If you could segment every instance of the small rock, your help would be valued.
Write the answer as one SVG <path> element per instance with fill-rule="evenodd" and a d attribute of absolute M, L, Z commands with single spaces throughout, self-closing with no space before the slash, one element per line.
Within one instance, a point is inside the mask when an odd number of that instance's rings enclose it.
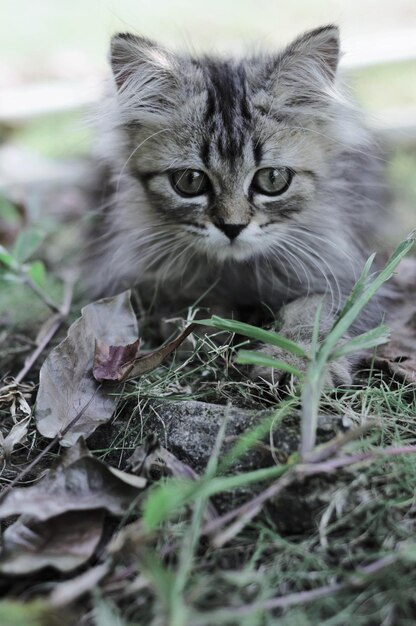
<path fill-rule="evenodd" d="M 208 403 L 192 400 L 186 401 L 152 400 L 147 402 L 141 413 L 145 436 L 152 432 L 158 436 L 160 443 L 179 459 L 190 466 L 199 474 L 203 474 L 214 447 L 220 426 L 226 418 L 227 425 L 223 444 L 220 453 L 220 459 L 231 449 L 239 436 L 272 414 L 272 409 L 254 410 Z M 283 531 L 295 532 L 311 525 L 317 508 L 322 506 L 322 499 L 319 494 L 325 497 L 324 479 L 315 478 L 307 481 L 311 488 L 305 488 L 305 481 L 300 488 L 295 485 L 270 504 L 270 514 L 276 522 L 276 526 Z M 284 463 L 290 455 L 298 450 L 300 441 L 300 414 L 295 410 L 282 422 L 273 428 L 274 457 L 270 451 L 270 435 L 268 431 L 261 445 L 254 446 L 237 460 L 230 470 L 232 474 L 275 465 L 275 458 Z M 214 504 L 221 513 L 237 506 L 265 488 L 267 484 L 262 482 L 222 494 L 214 499 Z M 318 428 L 319 442 L 327 441 L 350 426 L 343 422 L 342 416 L 321 415 L 319 419 Z M 108 441 L 122 430 L 124 421 L 127 427 L 133 427 L 127 411 L 123 411 L 122 415 L 113 423 L 100 428 L 94 435 L 95 445 L 97 436 L 103 436 Z"/>

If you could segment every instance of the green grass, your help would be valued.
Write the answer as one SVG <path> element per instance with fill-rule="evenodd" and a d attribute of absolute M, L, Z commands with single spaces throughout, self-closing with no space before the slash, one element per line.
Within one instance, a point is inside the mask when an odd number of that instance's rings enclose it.
<path fill-rule="evenodd" d="M 234 333 L 244 330 L 233 323 L 227 331 L 198 337 L 193 348 L 125 387 L 111 435 L 94 446 L 93 453 L 122 466 L 146 433 L 146 405 L 149 400 L 179 401 L 193 399 L 255 409 L 269 408 L 275 411 L 238 439 L 228 456 L 213 455 L 205 474 L 196 485 L 167 479 L 151 492 L 143 511 L 147 530 L 137 529 L 137 545 L 117 561 L 117 580 L 79 604 L 86 626 L 157 626 L 346 626 L 413 626 L 415 622 L 416 554 L 416 520 L 415 509 L 416 453 L 389 455 L 388 450 L 416 445 L 416 394 L 413 386 L 391 381 L 376 371 L 361 372 L 349 390 L 320 389 L 317 365 L 325 367 L 331 351 L 317 364 L 317 353 L 311 356 L 312 365 L 304 386 L 293 388 L 283 402 L 275 386 L 251 381 L 248 368 L 240 361 L 254 358 L 247 338 L 236 342 Z M 94 68 L 103 69 L 110 32 L 131 28 L 183 48 L 190 39 L 203 48 L 212 48 L 214 39 L 229 49 L 273 47 L 302 29 L 328 21 L 344 21 L 353 33 L 358 25 L 365 33 L 374 21 L 373 10 L 380 14 L 381 27 L 389 30 L 401 19 L 398 5 L 372 8 L 364 3 L 315 3 L 297 2 L 287 5 L 225 2 L 201 3 L 141 3 L 131 0 L 99 6 L 91 2 L 25 1 L 4 7 L 0 40 L 2 59 L 46 79 L 53 75 L 50 60 L 77 49 Z M 366 460 L 310 477 L 301 477 L 268 503 L 259 514 L 220 546 L 201 537 L 207 498 L 217 494 L 225 498 L 243 485 L 258 492 L 302 465 L 297 451 L 277 450 L 279 462 L 271 468 L 235 473 L 232 465 L 260 440 L 266 445 L 277 426 L 301 432 L 299 412 L 303 391 L 315 383 L 312 427 L 318 414 L 341 416 L 356 430 L 373 421 L 373 427 L 343 445 L 338 455 Z M 20 284 L 0 284 L 0 360 L 7 371 L 17 372 L 49 312 L 36 296 Z M 389 107 L 416 105 L 415 62 L 355 71 L 351 84 L 360 103 L 374 113 Z M 23 126 L 13 137 L 18 143 L 51 158 L 82 157 L 89 152 L 91 136 L 78 114 L 64 114 Z M 25 604 L 26 599 L 45 596 L 55 575 L 25 583 L 19 579 L 9 594 L 15 601 L 0 601 L 0 622 L 6 626 L 40 626 L 65 622 L 67 610 L 55 620 L 41 603 Z M 416 153 L 399 151 L 388 166 L 398 212 L 392 241 L 414 227 Z M 68 235 L 68 225 L 58 225 L 46 243 L 46 291 L 58 303 L 63 291 L 54 271 L 63 250 L 68 264 L 78 235 Z M 33 433 L 18 463 L 1 469 L 6 482 L 41 450 L 42 441 Z M 9 205 L 0 205 L 0 216 L 11 222 L 18 219 Z M 276 598 L 287 604 L 285 608 L 269 608 Z M 21 349 L 17 339 L 22 332 L 28 339 Z M 253 338 L 267 340 L 267 336 L 255 329 Z M 296 520 L 300 510 L 301 523 L 285 524 L 286 518 Z M 317 444 L 327 445 L 326 435 L 320 433 Z M 410 11 L 410 3 L 403 1 L 399 6 Z M 2 419 L 9 415 L 2 407 Z"/>
<path fill-rule="evenodd" d="M 294 528 L 292 532 L 279 530 L 279 516 L 285 512 L 285 498 L 290 503 L 297 494 L 287 490 L 277 503 L 222 548 L 198 547 L 195 539 L 201 526 L 201 508 L 208 491 L 215 491 L 215 477 L 208 475 L 204 480 L 205 490 L 194 491 L 195 508 L 191 520 L 182 515 L 158 526 L 156 546 L 161 547 L 174 538 L 179 547 L 179 562 L 162 563 L 157 559 L 158 547 L 138 556 L 141 572 L 150 583 L 150 596 L 144 613 L 140 596 L 135 598 L 126 614 L 131 624 L 146 624 L 155 615 L 165 615 L 165 622 L 176 626 L 224 624 L 323 624 L 327 625 L 353 623 L 368 625 L 386 623 L 410 626 L 414 612 L 413 591 L 416 582 L 414 537 L 416 522 L 414 518 L 414 482 L 416 478 L 416 454 L 402 455 L 395 457 L 383 457 L 329 474 L 324 478 L 301 481 L 297 496 L 303 499 L 306 493 L 315 494 L 318 504 L 314 513 L 309 512 L 311 527 L 307 531 Z M 324 397 L 326 411 L 349 415 L 357 426 L 372 417 L 378 424 L 367 436 L 347 445 L 342 454 L 356 455 L 393 446 L 416 445 L 416 406 L 409 387 L 389 388 L 386 383 L 373 381 L 373 386 L 356 387 L 336 399 L 330 394 Z M 299 592 L 309 592 L 330 585 L 347 582 L 362 568 L 393 556 L 393 563 L 376 573 L 363 576 L 360 584 L 309 602 L 297 602 L 283 611 L 274 612 L 261 607 L 269 598 L 286 597 Z M 181 491 L 175 488 L 169 500 L 176 508 Z M 165 499 L 170 492 L 168 482 L 162 493 Z M 161 509 L 153 505 L 153 511 L 160 516 Z M 177 572 L 181 571 L 180 582 L 175 583 Z M 247 479 L 240 475 L 240 482 Z"/>
<path fill-rule="evenodd" d="M 278 424 L 299 430 L 299 418 L 293 419 L 293 410 L 301 401 L 301 386 L 278 405 L 275 390 L 265 388 L 244 375 L 247 370 L 237 362 L 238 352 L 249 347 L 246 339 L 232 342 L 235 332 L 282 345 L 278 335 L 213 318 L 216 325 L 227 328 L 228 335 L 223 332 L 199 337 L 188 353 L 143 376 L 126 388 L 112 437 L 95 454 L 125 459 L 146 434 L 146 424 L 137 419 L 149 399 L 202 399 L 249 407 L 274 407 L 275 414 L 238 439 L 228 456 L 217 455 L 224 433 L 219 431 L 217 449 L 199 483 L 166 480 L 153 490 L 144 506 L 143 524 L 138 530 L 138 544 L 119 560 L 117 572 L 124 584 L 101 590 L 95 601 L 95 620 L 86 623 L 100 626 L 116 616 L 122 626 L 157 625 L 181 626 L 244 625 L 330 626 L 388 624 L 408 626 L 414 622 L 415 544 L 414 486 L 416 477 L 416 453 L 388 454 L 392 450 L 416 445 L 416 402 L 414 387 L 400 383 L 392 385 L 375 372 L 363 372 L 354 385 L 341 393 L 328 389 L 318 392 L 319 409 L 327 415 L 345 415 L 356 429 L 373 420 L 373 427 L 341 445 L 338 456 L 357 460 L 339 470 L 329 462 L 328 470 L 308 478 L 302 474 L 252 520 L 217 545 L 201 537 L 207 498 L 252 484 L 258 493 L 274 480 L 281 480 L 296 468 L 311 467 L 311 460 L 304 465 L 296 452 L 273 467 L 234 474 L 233 462 L 260 440 L 268 441 L 268 435 Z M 363 280 L 340 320 L 346 327 L 381 282 L 386 279 L 410 244 L 404 244 L 385 271 L 373 283 Z M 45 617 L 27 616 L 21 604 L 0 605 L 0 609 L 13 626 L 43 626 Z M 298 501 L 301 505 L 302 523 L 289 528 L 282 522 Z M 326 364 L 338 340 L 335 334 L 322 353 Z M 320 350 L 310 356 L 313 370 Z M 293 344 L 283 342 L 287 350 L 298 350 Z M 282 602 L 285 608 L 270 608 Z M 171 555 L 163 557 L 168 547 Z"/>
<path fill-rule="evenodd" d="M 144 505 L 143 522 L 154 538 L 149 547 L 142 546 L 134 559 L 148 584 L 142 598 L 136 597 L 123 614 L 128 624 L 148 624 L 158 616 L 162 623 L 174 626 L 285 624 L 289 626 L 323 624 L 329 626 L 355 623 L 366 626 L 389 623 L 399 626 L 413 624 L 416 546 L 415 542 L 414 487 L 416 476 L 416 397 L 414 386 L 401 383 L 391 385 L 376 373 L 362 372 L 362 385 L 357 384 L 339 394 L 332 390 L 318 391 L 318 407 L 328 415 L 345 415 L 358 428 L 372 421 L 374 425 L 367 432 L 338 448 L 340 456 L 353 461 L 342 469 L 336 469 L 336 459 L 322 453 L 329 447 L 316 449 L 309 458 L 328 460 L 326 471 L 309 478 L 304 478 L 313 461 L 304 465 L 296 453 L 285 462 L 268 468 L 235 474 L 224 473 L 234 460 L 276 426 L 269 417 L 235 443 L 234 453 L 220 459 L 214 454 L 204 476 L 197 483 L 169 480 L 154 488 Z M 227 379 L 233 389 L 233 400 L 243 402 L 248 390 L 244 377 L 231 383 L 229 374 L 241 345 L 233 346 L 230 341 L 220 345 L 216 336 L 199 339 L 194 351 L 180 367 L 171 364 L 142 377 L 128 392 L 127 397 L 140 403 L 155 397 L 177 397 L 178 386 L 187 389 L 186 397 L 209 398 L 210 383 L 216 385 L 216 392 L 224 402 L 230 397 L 218 383 Z M 296 487 L 290 486 L 255 518 L 218 547 L 201 539 L 204 509 L 208 497 L 249 484 L 261 485 L 288 475 L 300 464 Z M 371 295 L 391 273 L 401 257 L 411 247 L 409 242 L 397 250 L 384 271 L 370 284 L 363 279 L 334 329 L 345 330 Z M 279 344 L 279 337 L 240 323 L 213 318 L 213 326 Z M 302 516 L 308 527 L 281 528 L 286 507 L 292 508 L 298 498 L 302 504 Z M 291 411 L 284 412 L 284 407 L 295 407 L 300 398 L 299 392 L 278 405 L 279 423 L 290 423 Z M 123 443 L 123 437 L 130 436 L 133 419 L 110 445 L 107 452 Z M 337 342 L 336 332 L 321 352 L 326 364 Z M 159 550 L 172 544 L 176 546 L 170 558 L 163 562 Z M 307 374 L 306 385 L 311 384 L 319 352 L 311 357 L 311 372 Z M 201 371 L 210 371 L 210 381 L 201 387 Z M 285 347 L 293 351 L 295 347 L 286 342 Z M 186 513 L 185 503 L 193 505 Z M 218 437 L 219 443 L 224 435 L 220 430 Z M 260 387 L 254 394 L 261 398 Z"/>
<path fill-rule="evenodd" d="M 249 408 L 274 408 L 275 413 L 239 438 L 226 458 L 213 456 L 205 475 L 195 484 L 167 480 L 151 493 L 144 509 L 145 539 L 139 534 L 138 547 L 118 562 L 119 582 L 109 589 L 103 588 L 95 602 L 96 618 L 87 617 L 87 626 L 107 626 L 116 615 L 122 626 L 211 626 L 215 625 L 278 626 L 342 626 L 346 624 L 407 626 L 414 625 L 416 575 L 414 565 L 416 524 L 414 490 L 416 475 L 416 453 L 389 455 L 390 450 L 416 445 L 416 400 L 414 387 L 397 381 L 394 385 L 377 372 L 363 372 L 350 389 L 322 391 L 318 380 L 338 342 L 327 343 L 322 360 L 318 363 L 319 350 L 309 356 L 312 365 L 303 387 L 298 385 L 283 402 L 273 385 L 261 385 L 249 378 L 247 367 L 240 360 L 251 346 L 245 337 L 235 341 L 235 332 L 259 340 L 269 340 L 282 347 L 282 340 L 261 330 L 222 320 L 222 327 L 229 331 L 197 337 L 194 347 L 126 387 L 111 436 L 96 446 L 93 453 L 122 465 L 146 434 L 146 404 L 149 399 L 176 401 L 194 399 Z M 356 463 L 306 478 L 301 475 L 255 517 L 220 547 L 200 537 L 207 497 L 230 494 L 243 485 L 259 491 L 302 465 L 297 451 L 286 452 L 273 467 L 233 474 L 233 462 L 259 441 L 268 444 L 269 436 L 278 425 L 300 432 L 300 419 L 294 413 L 310 384 L 315 385 L 312 406 L 313 428 L 318 413 L 345 417 L 356 429 L 373 420 L 375 426 L 343 445 L 339 456 L 358 458 Z M 43 304 L 21 285 L 1 284 L 0 315 L 5 329 L 0 334 L 0 357 L 7 357 L 7 368 L 16 371 L 11 353 L 7 353 L 7 332 L 25 332 L 34 337 L 49 313 Z M 413 182 L 414 155 L 402 152 L 394 160 L 390 172 L 401 194 L 403 211 L 411 225 L 416 194 Z M 45 626 L 44 607 L 40 606 L 38 616 L 27 612 L 22 602 L 0 604 L 0 614 L 8 626 Z M 58 303 L 62 296 L 53 263 L 48 263 L 45 288 Z M 54 226 L 54 233 L 46 242 L 46 258 L 52 258 L 48 249 L 65 249 L 55 243 L 61 236 L 67 240 L 66 227 Z M 303 522 L 290 528 L 283 521 L 295 511 L 299 502 Z M 35 455 L 43 443 L 33 434 L 23 462 Z M 12 222 L 16 218 L 10 206 L 4 205 L 3 216 Z M 23 594 L 38 596 L 33 581 L 27 585 Z M 57 146 L 45 143 L 41 149 L 57 156 Z M 55 139 L 64 152 L 65 141 L 59 142 L 59 127 L 55 127 Z M 269 608 L 280 597 L 286 608 Z M 6 476 L 10 480 L 18 469 L 6 467 Z M 86 600 L 80 609 L 85 615 L 90 607 Z M 40 136 L 33 135 L 33 145 L 41 145 Z M 18 584 L 11 596 L 22 597 Z M 296 351 L 297 347 L 285 342 L 285 349 Z M 324 436 L 318 436 L 318 444 L 327 443 Z M 49 134 L 48 126 L 41 127 L 41 133 Z M 357 290 L 354 301 L 366 292 Z"/>

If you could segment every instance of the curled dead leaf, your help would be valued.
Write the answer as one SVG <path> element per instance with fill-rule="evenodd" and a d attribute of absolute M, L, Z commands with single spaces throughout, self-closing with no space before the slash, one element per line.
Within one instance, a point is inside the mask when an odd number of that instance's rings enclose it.
<path fill-rule="evenodd" d="M 140 349 L 140 338 L 131 344 L 124 346 L 107 346 L 103 341 L 97 340 L 95 346 L 93 373 L 94 378 L 98 381 L 122 381 L 125 376 L 126 371 L 130 369 L 134 360 L 138 358 L 138 354 Z"/>
<path fill-rule="evenodd" d="M 137 321 L 130 302 L 130 292 L 127 291 L 112 298 L 106 298 L 88 305 L 82 309 L 82 315 L 69 329 L 67 337 L 50 353 L 41 368 L 35 415 L 38 430 L 44 437 L 53 438 L 63 431 L 79 415 L 79 419 L 61 439 L 61 445 L 69 446 L 74 444 L 80 435 L 88 436 L 100 425 L 110 419 L 117 404 L 118 399 L 109 387 L 99 387 L 92 374 L 95 345 L 97 340 L 109 345 L 129 345 L 137 340 L 138 332 Z"/>
<path fill-rule="evenodd" d="M 138 337 L 138 325 L 130 300 L 130 290 L 119 295 L 94 302 L 83 308 L 81 317 L 72 324 L 65 339 L 49 354 L 41 369 L 35 415 L 38 431 L 47 438 L 60 437 L 60 444 L 66 446 L 73 445 L 79 436 L 89 436 L 97 427 L 110 419 L 117 405 L 118 399 L 114 385 L 147 372 L 161 364 L 165 358 L 175 350 L 193 330 L 194 324 L 190 325 L 173 340 L 160 348 L 139 357 L 140 341 Z M 106 381 L 106 386 L 97 384 Z"/>
<path fill-rule="evenodd" d="M 79 511 L 99 509 L 103 509 L 115 516 L 122 516 L 144 488 L 147 483 L 146 479 L 110 467 L 98 459 L 89 455 L 82 442 L 73 447 L 49 473 L 45 478 L 35 485 L 24 488 L 15 488 L 7 494 L 0 506 L 0 518 L 6 518 L 13 515 L 22 514 L 28 515 L 39 520 L 45 520 L 68 511 Z"/>
<path fill-rule="evenodd" d="M 195 470 L 185 463 L 181 461 L 172 453 L 160 445 L 158 438 L 154 433 L 150 433 L 146 438 L 143 444 L 137 448 L 131 457 L 127 460 L 127 467 L 133 471 L 150 479 L 157 480 L 162 476 L 168 476 L 179 479 L 184 479 L 190 481 L 196 481 L 200 479 L 199 475 Z M 204 514 L 204 518 L 206 522 L 216 518 L 218 514 L 212 503 L 208 501 Z"/>
<path fill-rule="evenodd" d="M 28 516 L 23 516 L 4 531 L 2 542 L 2 552 L 0 558 L 0 571 L 5 574 L 26 574 L 49 566 L 63 572 L 71 571 L 87 561 L 93 554 L 100 540 L 102 534 L 104 518 L 104 510 L 93 510 L 80 513 L 76 511 L 70 511 L 44 521 L 38 520 Z"/>
<path fill-rule="evenodd" d="M 158 478 L 162 475 L 193 480 L 199 479 L 198 473 L 185 463 L 181 461 L 172 453 L 160 445 L 158 437 L 154 433 L 150 433 L 146 438 L 143 444 L 138 447 L 127 461 L 127 468 L 130 468 L 134 472 L 150 478 Z"/>
<path fill-rule="evenodd" d="M 79 566 L 92 556 L 101 538 L 105 513 L 120 517 L 125 516 L 148 482 L 144 478 L 118 470 L 91 456 L 84 443 L 82 439 L 64 453 L 59 461 L 38 484 L 25 488 L 16 488 L 8 493 L 0 505 L 0 519 L 20 514 L 20 518 L 4 532 L 0 557 L 0 571 L 10 574 L 23 574 L 48 566 L 63 571 L 69 571 Z"/>
<path fill-rule="evenodd" d="M 190 324 L 171 341 L 157 349 L 140 356 L 138 356 L 140 343 L 139 340 L 130 345 L 124 346 L 109 346 L 101 342 L 97 342 L 95 352 L 93 374 L 97 381 L 116 381 L 120 382 L 137 377 L 159 366 L 186 338 L 195 328 L 196 324 Z"/>

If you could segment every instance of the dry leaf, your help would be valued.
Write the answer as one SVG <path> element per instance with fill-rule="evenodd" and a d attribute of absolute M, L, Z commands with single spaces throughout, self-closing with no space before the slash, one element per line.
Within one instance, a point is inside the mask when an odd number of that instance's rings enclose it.
<path fill-rule="evenodd" d="M 195 324 L 190 324 L 171 341 L 159 348 L 144 355 L 138 357 L 139 345 L 138 341 L 128 346 L 109 346 L 102 342 L 97 342 L 94 363 L 93 373 L 95 378 L 100 381 L 116 381 L 120 382 L 137 377 L 159 366 L 186 338 L 195 328 Z"/>
<path fill-rule="evenodd" d="M 28 417 L 14 424 L 12 428 L 5 438 L 0 431 L 0 448 L 2 449 L 0 453 L 0 459 L 3 455 L 5 459 L 9 459 L 16 445 L 23 442 L 26 437 L 28 432 L 28 428 L 30 420 L 30 414 Z"/>
<path fill-rule="evenodd" d="M 60 445 L 71 446 L 81 436 L 89 436 L 98 426 L 111 418 L 118 400 L 114 387 L 97 385 L 97 381 L 118 382 L 140 375 L 156 367 L 176 348 L 181 344 L 194 328 L 192 324 L 166 345 L 138 358 L 139 345 L 137 321 L 130 303 L 130 290 L 117 296 L 100 300 L 83 308 L 81 317 L 70 327 L 66 339 L 50 353 L 41 369 L 35 416 L 39 432 L 46 437 L 52 438 L 61 434 Z"/>
<path fill-rule="evenodd" d="M 0 406 L 7 406 L 9 405 L 15 408 L 10 412 L 16 411 L 16 405 L 21 413 L 28 415 L 31 414 L 31 410 L 27 401 L 31 396 L 35 386 L 31 383 L 17 383 L 12 379 L 4 379 L 4 386 L 0 388 Z"/>
<path fill-rule="evenodd" d="M 126 370 L 131 369 L 132 362 L 137 359 L 140 348 L 140 338 L 133 343 L 126 346 L 107 346 L 104 342 L 97 340 L 96 342 L 94 359 L 93 374 L 94 378 L 98 381 L 120 381 L 124 378 Z"/>
<path fill-rule="evenodd" d="M 11 414 L 14 419 L 17 415 L 22 414 L 27 416 L 31 416 L 32 411 L 27 401 L 23 395 L 20 393 L 14 397 L 11 407 Z"/>
<path fill-rule="evenodd" d="M 198 473 L 189 466 L 181 461 L 172 453 L 160 445 L 158 438 L 153 432 L 146 437 L 146 439 L 143 444 L 138 447 L 127 461 L 127 468 L 131 468 L 132 471 L 147 477 L 153 477 L 163 475 L 168 475 L 172 477 L 194 480 L 200 479 Z"/>
<path fill-rule="evenodd" d="M 52 438 L 60 433 L 82 412 L 76 423 L 63 437 L 60 443 L 66 446 L 73 445 L 80 435 L 88 436 L 100 425 L 110 419 L 116 406 L 118 398 L 109 388 L 99 388 L 92 374 L 95 345 L 97 340 L 107 344 L 121 346 L 131 344 L 137 340 L 138 332 L 137 321 L 130 303 L 130 292 L 127 291 L 117 296 L 103 299 L 88 305 L 82 311 L 82 315 L 70 328 L 67 336 L 48 356 L 41 369 L 35 416 L 39 432 L 46 437 Z"/>
<path fill-rule="evenodd" d="M 107 561 L 87 570 L 78 576 L 62 583 L 58 583 L 49 597 L 49 605 L 57 608 L 67 606 L 96 587 L 111 570 L 111 563 L 108 561 Z"/>
<path fill-rule="evenodd" d="M 65 451 L 59 461 L 39 483 L 31 487 L 14 489 L 6 495 L 0 506 L 0 519 L 20 514 L 20 518 L 4 532 L 0 560 L 0 571 L 5 573 L 22 574 L 50 566 L 62 571 L 68 571 L 77 567 L 91 557 L 100 540 L 106 511 L 120 517 L 126 514 L 147 483 L 144 478 L 109 467 L 103 462 L 91 456 L 82 439 L 76 445 Z"/>
<path fill-rule="evenodd" d="M 194 329 L 196 325 L 191 323 L 171 341 L 159 348 L 140 357 L 132 364 L 130 369 L 125 371 L 124 379 L 137 377 L 159 366 L 186 338 Z"/>
<path fill-rule="evenodd" d="M 70 449 L 57 466 L 51 470 L 47 476 L 34 486 L 23 488 L 16 488 L 9 492 L 0 504 L 0 518 L 6 518 L 13 515 L 22 514 L 28 515 L 39 520 L 45 520 L 69 511 L 81 511 L 97 509 L 104 509 L 113 515 L 120 516 L 124 515 L 133 501 L 140 493 L 147 483 L 144 478 L 109 467 L 103 462 L 89 455 L 82 452 L 82 444 L 77 444 L 74 449 Z"/>
<path fill-rule="evenodd" d="M 78 567 L 86 561 L 93 555 L 102 535 L 104 516 L 104 510 L 95 510 L 81 512 L 71 511 L 45 521 L 36 520 L 27 516 L 22 517 L 6 529 L 3 535 L 2 548 L 2 553 L 0 557 L 0 572 L 7 574 L 26 574 L 49 566 L 63 572 L 68 572 Z"/>

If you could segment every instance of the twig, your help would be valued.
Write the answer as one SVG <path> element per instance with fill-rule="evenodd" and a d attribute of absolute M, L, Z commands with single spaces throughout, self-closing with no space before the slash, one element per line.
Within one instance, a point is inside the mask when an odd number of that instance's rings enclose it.
<path fill-rule="evenodd" d="M 47 346 L 60 327 L 64 320 L 69 314 L 72 301 L 74 282 L 74 277 L 72 277 L 65 282 L 65 290 L 62 304 L 58 312 L 50 318 L 51 322 L 52 322 L 48 331 L 42 338 L 34 352 L 29 356 L 20 372 L 16 376 L 14 379 L 18 385 L 23 380 Z"/>
<path fill-rule="evenodd" d="M 39 462 L 54 446 L 59 440 L 59 436 L 57 435 L 35 458 L 32 462 L 19 473 L 0 494 L 0 504 L 9 492 L 30 472 Z"/>
<path fill-rule="evenodd" d="M 335 583 L 308 591 L 300 592 L 274 598 L 254 604 L 240 607 L 236 610 L 236 614 L 244 615 L 248 611 L 257 610 L 261 608 L 268 610 L 279 608 L 284 608 L 313 601 L 348 589 L 360 587 L 364 585 L 369 577 L 381 571 L 390 566 L 398 560 L 401 554 L 395 553 L 384 557 L 367 566 L 361 568 L 354 574 L 348 577 L 345 582 Z"/>
<path fill-rule="evenodd" d="M 345 457 L 334 458 L 329 460 L 311 464 L 311 468 L 315 468 L 316 472 L 311 472 L 308 468 L 308 464 L 298 466 L 302 472 L 306 470 L 305 476 L 306 475 L 319 472 L 322 473 L 330 472 L 336 469 L 351 465 L 375 460 L 379 458 L 398 456 L 404 454 L 416 454 L 416 445 L 408 445 L 406 446 L 392 447 L 354 455 Z"/>
<path fill-rule="evenodd" d="M 354 574 L 350 576 L 343 582 L 337 582 L 310 590 L 292 593 L 285 596 L 280 596 L 266 600 L 218 611 L 209 615 L 210 623 L 215 623 L 217 619 L 225 619 L 229 615 L 233 617 L 243 617 L 261 611 L 269 611 L 277 609 L 286 609 L 292 606 L 309 603 L 334 594 L 351 589 L 359 588 L 365 585 L 370 577 L 384 570 L 396 562 L 402 556 L 399 552 L 383 557 L 369 565 L 361 568 Z M 207 623 L 204 619 L 192 621 L 191 626 L 201 626 Z"/>
<path fill-rule="evenodd" d="M 55 313 L 61 314 L 61 310 L 49 297 L 46 292 L 39 287 L 31 278 L 31 277 L 27 275 L 23 271 L 23 281 L 38 297 L 45 305 Z"/>
<path fill-rule="evenodd" d="M 210 535 L 215 531 L 222 527 L 227 523 L 236 518 L 243 518 L 246 525 L 260 511 L 263 505 L 267 500 L 276 495 L 294 481 L 297 477 L 294 469 L 299 466 L 294 466 L 285 473 L 279 480 L 274 482 L 265 490 L 244 504 L 207 523 L 202 529 L 201 534 L 206 534 Z M 217 543 L 217 538 L 214 539 L 215 543 Z M 238 530 L 242 530 L 241 525 Z M 228 536 L 228 531 L 226 531 Z"/>
<path fill-rule="evenodd" d="M 99 384 L 88 401 L 77 414 L 49 443 L 35 458 L 27 467 L 22 470 L 4 490 L 0 494 L 0 502 L 2 502 L 7 494 L 29 473 L 50 450 L 58 443 L 79 420 L 83 416 L 98 392 L 101 388 L 101 384 Z"/>
<path fill-rule="evenodd" d="M 262 503 L 252 504 L 250 509 L 238 516 L 236 521 L 220 533 L 217 534 L 211 541 L 214 548 L 221 548 L 226 543 L 233 538 L 261 511 Z"/>
<path fill-rule="evenodd" d="M 372 419 L 366 421 L 358 427 L 352 428 L 345 433 L 336 436 L 326 443 L 316 447 L 312 452 L 307 455 L 304 461 L 308 463 L 314 463 L 325 460 L 332 457 L 345 445 L 357 439 L 370 430 L 380 424 L 376 420 Z"/>
<path fill-rule="evenodd" d="M 373 461 L 378 458 L 397 456 L 403 454 L 416 454 L 416 446 L 406 446 L 386 448 L 382 450 L 331 459 L 314 463 L 300 463 L 289 468 L 281 478 L 273 483 L 265 490 L 241 506 L 207 523 L 202 529 L 201 534 L 211 535 L 229 522 L 237 518 L 235 523 L 217 535 L 212 538 L 212 542 L 217 548 L 236 535 L 250 521 L 258 514 L 266 501 L 277 495 L 294 481 L 321 473 L 329 473 L 337 469 L 364 462 Z"/>

